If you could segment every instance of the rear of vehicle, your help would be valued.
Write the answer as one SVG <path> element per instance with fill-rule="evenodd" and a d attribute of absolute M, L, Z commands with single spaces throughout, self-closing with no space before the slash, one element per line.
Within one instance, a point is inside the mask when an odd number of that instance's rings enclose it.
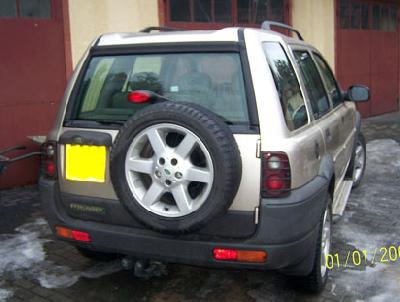
<path fill-rule="evenodd" d="M 288 55 L 289 49 L 280 36 L 244 29 L 227 29 L 214 32 L 128 36 L 108 35 L 100 38 L 93 46 L 78 67 L 70 83 L 55 127 L 48 137 L 43 163 L 44 173 L 40 181 L 42 198 L 49 224 L 59 237 L 81 247 L 102 252 L 115 252 L 141 258 L 202 265 L 283 270 L 290 274 L 307 275 L 314 268 L 314 249 L 320 235 L 320 221 L 326 207 L 330 175 L 320 168 L 326 164 L 315 148 L 323 155 L 325 145 L 319 128 L 313 127 L 295 70 Z"/>
<path fill-rule="evenodd" d="M 45 175 L 42 179 L 43 192 L 54 191 L 45 200 L 49 200 L 49 216 L 54 218 L 54 226 L 72 226 L 79 230 L 88 230 L 89 224 L 97 229 L 112 227 L 135 232 L 168 241 L 166 237 L 132 216 L 129 210 L 120 202 L 113 185 L 110 156 L 112 147 L 121 127 L 129 117 L 151 105 L 137 100 L 132 92 L 151 91 L 176 103 L 186 102 L 206 108 L 226 123 L 234 137 L 240 151 L 242 166 L 240 170 L 242 183 L 229 201 L 229 210 L 188 235 L 184 229 L 180 231 L 182 239 L 191 238 L 195 235 L 199 238 L 223 238 L 242 240 L 251 237 L 256 231 L 255 210 L 259 205 L 261 159 L 256 157 L 256 148 L 260 137 L 251 78 L 244 79 L 244 75 L 249 69 L 244 47 L 239 44 L 237 31 L 228 31 L 228 37 L 222 33 L 215 34 L 214 40 L 209 34 L 198 35 L 198 40 L 186 42 L 187 36 L 165 34 L 170 42 L 161 44 L 154 41 L 164 39 L 163 35 L 147 35 L 130 38 L 119 38 L 117 45 L 114 36 L 103 36 L 86 56 L 74 75 L 66 94 L 65 107 L 49 140 L 47 149 L 49 156 L 44 160 Z M 180 209 L 172 193 L 164 192 L 160 202 L 148 210 L 166 218 L 186 216 L 196 209 Z M 195 201 L 201 205 L 201 199 L 206 199 L 210 185 L 196 179 L 188 184 L 188 203 Z M 116 238 L 108 242 L 110 246 L 105 247 L 95 243 L 95 233 L 90 232 L 92 246 L 97 249 L 113 250 L 118 240 L 118 252 L 130 254 L 138 252 L 131 248 L 137 244 Z M 142 189 L 133 192 L 138 199 L 142 199 L 151 186 L 151 181 L 140 166 L 133 174 L 131 181 L 139 183 Z M 166 130 L 165 138 L 168 149 L 176 146 L 185 134 L 178 128 Z M 146 137 L 136 150 L 145 159 L 151 159 L 155 150 Z M 147 258 L 156 252 L 155 258 L 176 258 L 174 247 L 168 252 L 161 250 L 142 253 Z M 201 161 L 207 161 L 208 154 L 200 149 L 204 146 L 198 146 L 191 156 L 198 158 L 195 167 L 203 168 Z M 212 182 L 213 175 L 211 163 L 209 175 Z M 190 249 L 187 262 L 192 262 Z M 212 258 L 212 253 L 206 257 L 208 263 Z M 221 180 L 216 179 L 216 186 L 221 185 Z M 125 175 L 125 170 L 120 170 L 121 175 Z M 255 179 L 249 183 L 245 179 Z"/>

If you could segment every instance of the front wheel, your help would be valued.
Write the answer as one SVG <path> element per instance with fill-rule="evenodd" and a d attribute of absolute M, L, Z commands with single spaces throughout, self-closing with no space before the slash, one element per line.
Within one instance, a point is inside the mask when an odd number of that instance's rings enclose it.
<path fill-rule="evenodd" d="M 365 138 L 361 132 L 357 137 L 356 145 L 355 148 L 352 161 L 352 170 L 353 188 L 355 188 L 359 186 L 362 180 L 365 171 L 366 165 L 366 145 Z"/>

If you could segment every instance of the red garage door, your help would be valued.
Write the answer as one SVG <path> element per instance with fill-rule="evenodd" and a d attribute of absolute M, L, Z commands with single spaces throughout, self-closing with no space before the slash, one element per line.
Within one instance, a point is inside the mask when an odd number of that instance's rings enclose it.
<path fill-rule="evenodd" d="M 363 117 L 394 111 L 398 110 L 399 90 L 399 46 L 398 13 L 399 1 L 344 0 L 337 0 L 337 19 L 336 26 L 337 30 L 336 39 L 337 50 L 336 65 L 337 75 L 344 89 L 353 84 L 365 84 L 371 88 L 371 102 L 358 105 Z"/>
<path fill-rule="evenodd" d="M 38 147 L 29 141 L 26 136 L 47 134 L 54 121 L 59 102 L 64 90 L 69 66 L 65 59 L 71 57 L 66 53 L 64 24 L 67 0 L 0 0 L 0 35 L 1 39 L 0 56 L 0 150 L 12 145 L 21 144 L 30 146 L 28 151 Z M 0 189 L 6 187 L 34 182 L 38 173 L 38 159 L 32 159 L 11 165 L 4 175 L 0 176 Z"/>

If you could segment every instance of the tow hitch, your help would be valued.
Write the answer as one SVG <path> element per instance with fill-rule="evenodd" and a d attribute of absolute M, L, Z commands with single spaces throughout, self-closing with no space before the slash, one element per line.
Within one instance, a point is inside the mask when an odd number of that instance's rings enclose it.
<path fill-rule="evenodd" d="M 160 277 L 168 275 L 166 264 L 158 261 L 150 260 L 137 260 L 130 257 L 126 257 L 121 260 L 122 267 L 126 270 L 133 270 L 134 275 L 138 278 L 148 280 L 153 277 Z"/>

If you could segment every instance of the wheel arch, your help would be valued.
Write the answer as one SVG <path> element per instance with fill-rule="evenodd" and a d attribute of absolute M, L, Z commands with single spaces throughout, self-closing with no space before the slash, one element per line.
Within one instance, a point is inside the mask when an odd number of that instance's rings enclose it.
<path fill-rule="evenodd" d="M 325 178 L 328 184 L 328 193 L 330 194 L 332 198 L 334 197 L 335 183 L 336 180 L 334 170 L 334 164 L 332 156 L 328 154 L 327 154 L 325 155 L 324 155 L 321 161 L 318 175 L 321 177 Z"/>

